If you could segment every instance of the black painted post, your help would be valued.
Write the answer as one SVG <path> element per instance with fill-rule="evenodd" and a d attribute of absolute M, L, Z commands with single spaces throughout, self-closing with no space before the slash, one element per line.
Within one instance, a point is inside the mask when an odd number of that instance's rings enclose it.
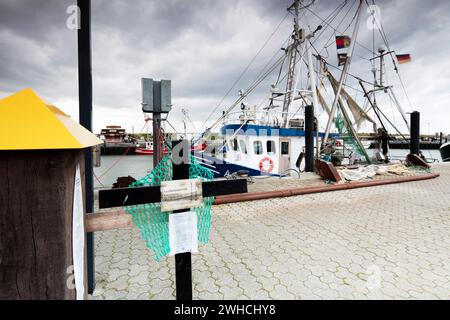
<path fill-rule="evenodd" d="M 192 300 L 192 273 L 191 252 L 175 254 L 176 280 L 176 299 L 182 301 L 188 301 Z M 182 144 L 183 146 L 181 157 L 184 160 L 180 163 L 173 163 L 173 180 L 189 179 L 189 154 L 184 154 L 183 152 L 190 150 L 190 145 L 188 140 L 180 140 L 172 142 L 172 150 L 177 150 L 177 145 Z M 172 157 L 178 156 L 177 152 L 173 152 Z M 184 210 L 180 210 L 178 211 L 174 211 L 174 213 L 186 211 Z M 176 159 L 176 162 L 180 162 L 181 159 Z M 172 160 L 174 162 L 173 157 Z"/>
<path fill-rule="evenodd" d="M 90 131 L 92 131 L 92 83 L 91 60 L 91 0 L 76 0 L 80 11 L 80 17 L 78 33 L 78 70 L 79 92 L 79 118 L 80 124 Z M 85 150 L 85 185 L 86 213 L 92 213 L 94 210 L 93 172 L 92 151 L 90 147 Z M 92 294 L 95 288 L 94 250 L 94 233 L 87 233 L 86 239 L 87 255 L 87 269 L 88 293 Z"/>
<path fill-rule="evenodd" d="M 307 105 L 305 108 L 305 172 L 314 172 L 314 107 L 311 105 Z"/>
<path fill-rule="evenodd" d="M 419 155 L 420 153 L 420 113 L 416 111 L 415 111 L 411 113 L 410 118 L 411 125 L 410 140 L 410 153 L 413 154 Z"/>
<path fill-rule="evenodd" d="M 162 159 L 163 151 L 161 147 L 162 144 L 160 135 L 161 133 L 161 113 L 159 112 L 154 112 L 153 115 L 153 152 L 154 150 L 153 157 L 153 168 L 155 168 L 161 160 Z"/>
<path fill-rule="evenodd" d="M 160 137 L 161 131 L 161 82 L 155 81 L 153 82 L 154 90 L 154 100 L 153 123 L 153 168 L 155 168 L 162 159 L 163 151 L 163 144 Z"/>

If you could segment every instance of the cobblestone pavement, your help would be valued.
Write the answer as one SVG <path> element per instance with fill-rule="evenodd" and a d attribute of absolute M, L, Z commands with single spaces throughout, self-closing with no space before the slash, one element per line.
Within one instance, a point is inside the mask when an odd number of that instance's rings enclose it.
<path fill-rule="evenodd" d="M 284 198 L 213 206 L 211 243 L 199 247 L 199 254 L 193 255 L 193 299 L 450 299 L 450 164 L 439 164 L 432 171 L 441 173 L 441 177 L 431 180 Z M 174 257 L 167 257 L 158 263 L 152 258 L 136 228 L 96 232 L 96 275 L 97 285 L 93 299 L 175 299 Z"/>

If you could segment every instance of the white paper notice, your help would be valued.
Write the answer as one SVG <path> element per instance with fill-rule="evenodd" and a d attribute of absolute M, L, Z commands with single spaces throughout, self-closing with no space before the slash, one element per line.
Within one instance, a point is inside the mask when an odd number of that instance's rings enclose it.
<path fill-rule="evenodd" d="M 169 214 L 169 240 L 170 250 L 169 255 L 173 256 L 173 255 L 186 252 L 198 253 L 197 228 L 197 216 L 195 212 L 188 211 L 179 213 Z"/>
<path fill-rule="evenodd" d="M 84 300 L 84 249 L 85 241 L 84 218 L 84 214 L 82 192 L 82 188 L 80 172 L 80 168 L 77 164 L 76 170 L 74 187 L 73 208 L 73 233 L 72 237 L 73 243 L 73 253 L 74 273 L 76 293 L 77 300 Z"/>

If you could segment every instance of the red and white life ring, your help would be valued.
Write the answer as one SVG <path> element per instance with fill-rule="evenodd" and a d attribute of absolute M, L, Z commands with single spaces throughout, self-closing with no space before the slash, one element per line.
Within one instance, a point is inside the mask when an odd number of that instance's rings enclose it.
<path fill-rule="evenodd" d="M 261 171 L 267 173 L 273 172 L 272 171 L 274 167 L 274 163 L 273 160 L 269 157 L 264 157 L 259 163 L 260 172 Z M 267 166 L 267 162 L 268 164 L 268 169 Z"/>

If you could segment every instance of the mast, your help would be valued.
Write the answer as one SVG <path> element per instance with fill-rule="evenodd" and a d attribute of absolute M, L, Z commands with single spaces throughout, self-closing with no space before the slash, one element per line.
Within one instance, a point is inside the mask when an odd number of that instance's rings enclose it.
<path fill-rule="evenodd" d="M 184 134 L 184 139 L 188 139 L 187 136 L 187 127 L 186 123 L 187 121 L 187 110 L 183 108 L 182 110 L 181 108 L 181 111 L 184 117 L 183 118 Z"/>
<path fill-rule="evenodd" d="M 325 132 L 325 135 L 322 142 L 322 148 L 326 143 L 328 139 L 333 119 L 336 112 L 337 107 L 343 85 L 344 81 L 345 81 L 347 72 L 350 66 L 351 60 L 355 46 L 356 40 L 358 34 L 360 21 L 362 13 L 362 9 L 364 5 L 364 1 L 360 0 L 360 3 L 358 8 L 357 17 L 351 40 L 349 52 L 340 78 L 338 87 L 333 103 L 330 116 L 328 120 Z"/>
<path fill-rule="evenodd" d="M 310 87 L 312 94 L 312 100 L 314 109 L 317 108 L 318 104 L 317 85 L 317 84 L 313 63 L 313 61 L 311 49 L 312 45 L 311 44 L 311 40 L 314 36 L 314 33 L 312 33 L 307 36 L 308 42 L 307 49 L 308 66 L 310 83 Z"/>
<path fill-rule="evenodd" d="M 289 57 L 289 63 L 288 76 L 286 88 L 286 92 L 284 98 L 282 116 L 282 127 L 287 127 L 288 113 L 289 108 L 292 101 L 293 89 L 295 74 L 297 55 L 298 51 L 297 50 L 298 45 L 301 43 L 302 38 L 301 36 L 298 22 L 299 18 L 299 8 L 301 0 L 294 0 L 293 4 L 287 9 L 294 14 L 294 30 L 292 35 L 293 41 L 286 50 L 287 54 Z"/>
<path fill-rule="evenodd" d="M 383 72 L 385 68 L 384 61 L 384 56 L 388 55 L 393 53 L 395 51 L 389 51 L 387 52 L 381 48 L 377 51 L 381 54 L 371 59 L 372 60 L 380 59 L 380 82 L 381 83 L 377 84 L 376 73 L 375 69 L 374 76 L 375 80 L 374 89 L 368 93 L 370 94 L 373 93 L 374 104 L 376 107 L 376 95 L 375 97 L 376 92 L 382 90 L 390 95 L 390 97 L 394 103 L 402 117 L 402 118 L 405 123 L 408 130 L 410 130 L 410 126 L 406 115 L 393 90 L 391 86 L 387 84 L 386 87 L 383 83 Z"/>

